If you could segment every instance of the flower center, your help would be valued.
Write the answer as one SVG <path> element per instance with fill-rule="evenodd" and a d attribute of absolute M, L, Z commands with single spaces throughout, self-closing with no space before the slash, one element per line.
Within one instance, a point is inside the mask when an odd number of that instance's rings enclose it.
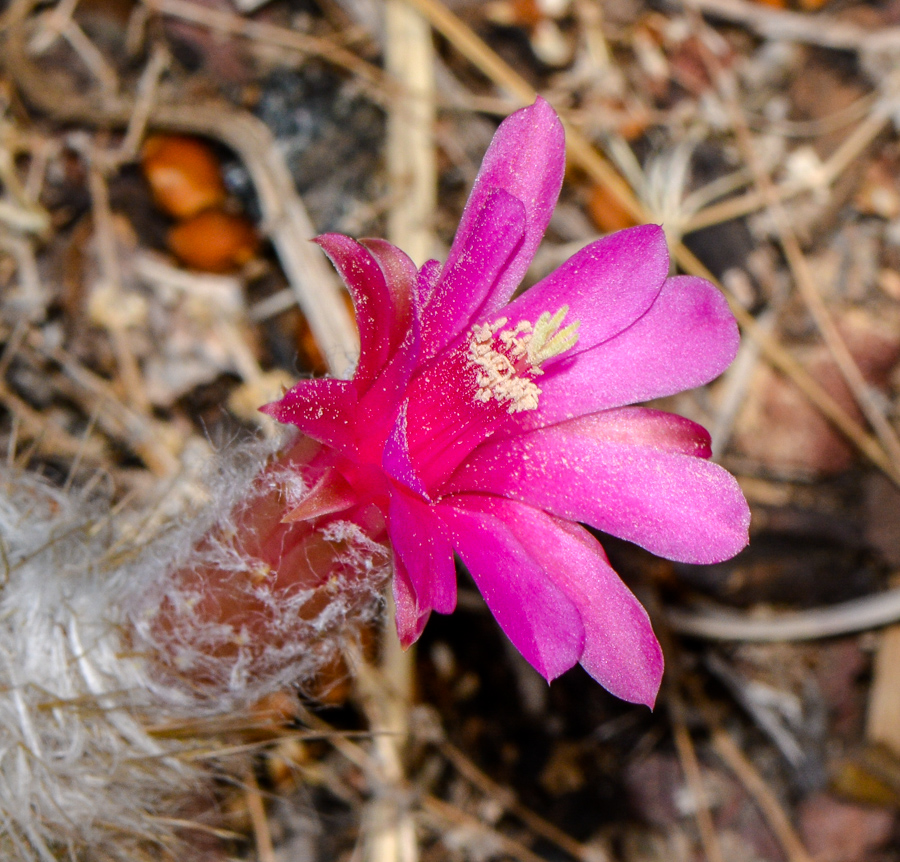
<path fill-rule="evenodd" d="M 510 414 L 537 408 L 541 391 L 533 379 L 542 374 L 541 363 L 570 349 L 578 340 L 579 320 L 561 328 L 562 322 L 568 312 L 568 306 L 563 305 L 553 316 L 548 312 L 542 313 L 536 322 L 521 321 L 511 327 L 507 327 L 508 319 L 503 317 L 492 324 L 475 325 L 470 334 L 468 358 L 476 373 L 477 390 L 475 394 L 476 401 L 488 402 L 494 400 L 506 405 Z"/>

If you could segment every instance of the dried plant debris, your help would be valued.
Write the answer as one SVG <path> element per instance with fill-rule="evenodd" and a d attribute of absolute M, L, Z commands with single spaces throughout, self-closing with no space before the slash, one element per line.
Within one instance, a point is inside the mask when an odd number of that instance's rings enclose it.
<path fill-rule="evenodd" d="M 0 857 L 19 860 L 272 859 L 462 862 L 472 860 L 900 862 L 900 689 L 895 668 L 899 609 L 900 202 L 896 64 L 900 32 L 891 4 L 698 0 L 670 6 L 636 0 L 389 0 L 418 10 L 434 48 L 434 91 L 385 75 L 385 2 L 349 0 L 13 2 L 0 13 L 0 425 L 5 463 L 0 473 Z M 612 564 L 648 608 L 666 654 L 667 673 L 655 712 L 615 701 L 577 668 L 548 686 L 504 640 L 463 570 L 457 615 L 433 619 L 405 665 L 392 657 L 383 617 L 390 551 L 349 527 L 299 543 L 311 568 L 325 546 L 356 573 L 358 591 L 339 607 L 292 583 L 279 617 L 262 568 L 249 564 L 237 493 L 284 438 L 258 409 L 303 377 L 349 374 L 358 349 L 348 300 L 310 237 L 328 231 L 383 237 L 405 190 L 392 187 L 385 154 L 390 118 L 416 97 L 437 111 L 431 144 L 439 193 L 426 227 L 448 244 L 498 120 L 542 94 L 567 122 L 568 164 L 560 203 L 529 281 L 538 280 L 599 235 L 645 223 L 662 224 L 679 269 L 719 280 L 745 330 L 737 361 L 716 382 L 658 403 L 712 429 L 714 457 L 737 476 L 753 511 L 750 548 L 727 563 L 696 567 L 653 560 L 638 548 L 602 536 Z M 280 625 L 279 650 L 265 651 L 249 633 Z M 252 595 L 253 620 L 230 615 L 232 594 Z M 302 494 L 282 475 L 279 493 L 296 502 Z M 221 525 L 212 545 L 199 539 L 212 520 Z M 162 566 L 181 578 L 155 581 Z"/>

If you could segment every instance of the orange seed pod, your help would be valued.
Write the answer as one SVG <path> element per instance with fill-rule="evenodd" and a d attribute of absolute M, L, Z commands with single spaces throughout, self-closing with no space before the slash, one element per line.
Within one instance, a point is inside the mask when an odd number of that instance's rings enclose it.
<path fill-rule="evenodd" d="M 206 209 L 221 205 L 225 198 L 226 192 L 218 160 L 209 145 L 197 138 L 172 135 L 154 135 L 145 142 L 142 155 L 142 166 L 157 205 L 168 214 L 176 218 L 189 218 Z"/>
<path fill-rule="evenodd" d="M 169 249 L 185 264 L 196 269 L 211 272 L 228 272 L 251 260 L 259 248 L 259 237 L 252 223 L 245 217 L 231 214 L 218 210 L 208 210 L 182 222 L 171 229 L 168 236 Z"/>

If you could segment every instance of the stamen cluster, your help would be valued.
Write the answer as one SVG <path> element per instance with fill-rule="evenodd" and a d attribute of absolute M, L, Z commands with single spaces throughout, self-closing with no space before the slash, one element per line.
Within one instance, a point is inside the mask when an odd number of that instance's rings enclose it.
<path fill-rule="evenodd" d="M 493 323 L 474 326 L 470 333 L 468 359 L 475 366 L 478 389 L 474 399 L 486 403 L 492 400 L 507 404 L 509 414 L 537 409 L 541 390 L 532 379 L 544 373 L 540 366 L 543 362 L 570 349 L 578 340 L 579 321 L 559 329 L 569 307 L 564 305 L 553 316 L 548 312 L 542 313 L 534 325 L 525 319 L 505 330 L 509 318 L 501 318 Z"/>

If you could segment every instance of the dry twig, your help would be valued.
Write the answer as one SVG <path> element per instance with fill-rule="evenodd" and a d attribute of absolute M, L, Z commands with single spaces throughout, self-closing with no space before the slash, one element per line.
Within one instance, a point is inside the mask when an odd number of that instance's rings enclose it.
<path fill-rule="evenodd" d="M 754 642 L 780 642 L 821 639 L 870 630 L 900 621 L 900 587 L 883 592 L 818 609 L 763 616 L 754 616 L 721 610 L 701 612 L 694 612 L 673 608 L 666 610 L 667 624 L 678 634 L 714 640 Z"/>
<path fill-rule="evenodd" d="M 900 27 L 892 26 L 870 29 L 830 15 L 821 13 L 815 15 L 790 11 L 745 0 L 680 0 L 684 6 L 712 17 L 726 20 L 748 27 L 761 36 L 782 41 L 792 41 L 838 50 L 890 54 L 900 51 Z"/>

